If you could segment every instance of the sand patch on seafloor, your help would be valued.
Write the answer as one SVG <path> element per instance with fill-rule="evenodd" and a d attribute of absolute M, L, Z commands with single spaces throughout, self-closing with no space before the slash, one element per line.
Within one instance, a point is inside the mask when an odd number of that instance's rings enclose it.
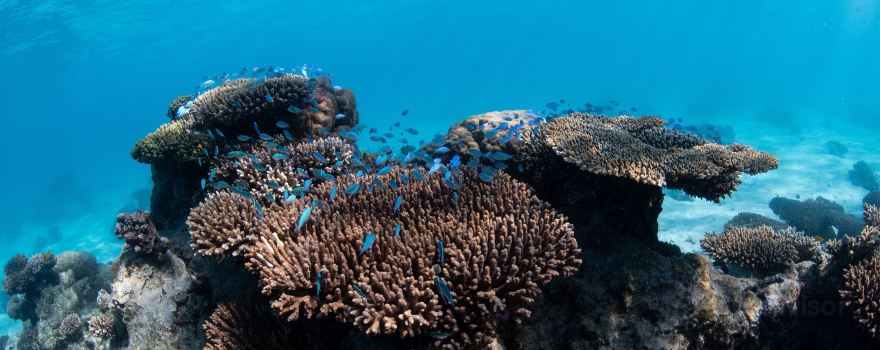
<path fill-rule="evenodd" d="M 869 191 L 849 183 L 846 175 L 856 161 L 864 160 L 877 169 L 880 159 L 876 150 L 880 149 L 880 139 L 875 138 L 876 131 L 852 125 L 799 125 L 800 131 L 795 134 L 791 129 L 771 128 L 765 123 L 743 121 L 735 125 L 738 142 L 772 153 L 780 159 L 779 169 L 763 174 L 752 176 L 745 175 L 738 191 L 719 204 L 697 199 L 691 202 L 675 200 L 666 196 L 659 220 L 659 240 L 676 244 L 687 252 L 700 251 L 699 241 L 706 232 L 722 230 L 725 223 L 740 212 L 755 212 L 778 220 L 768 206 L 768 202 L 776 196 L 805 199 L 820 196 L 841 204 L 848 213 L 861 217 L 863 198 Z M 849 148 L 849 152 L 842 158 L 827 153 L 826 141 L 839 141 Z"/>

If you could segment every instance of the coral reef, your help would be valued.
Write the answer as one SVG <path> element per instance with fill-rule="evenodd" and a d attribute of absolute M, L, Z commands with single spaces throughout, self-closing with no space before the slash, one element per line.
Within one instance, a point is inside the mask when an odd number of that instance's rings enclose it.
<path fill-rule="evenodd" d="M 187 162 L 193 162 L 200 158 L 204 148 L 211 145 L 210 138 L 205 134 L 194 130 L 195 123 L 193 117 L 182 117 L 161 126 L 154 132 L 138 142 L 132 150 L 130 155 L 137 161 L 143 163 L 153 163 L 165 160 Z"/>
<path fill-rule="evenodd" d="M 4 267 L 5 278 L 3 282 L 4 291 L 8 294 L 32 294 L 36 292 L 39 286 L 51 277 L 50 272 L 56 262 L 55 256 L 50 252 L 45 252 L 47 253 L 34 255 L 29 259 L 23 255 L 19 254 L 14 255 L 7 263 Z"/>
<path fill-rule="evenodd" d="M 880 256 L 851 267 L 845 271 L 844 276 L 845 281 L 843 289 L 841 291 L 841 297 L 846 305 L 851 308 L 851 312 L 858 322 L 860 326 L 867 330 L 870 334 L 876 337 L 880 337 L 880 303 L 877 302 L 880 300 Z"/>
<path fill-rule="evenodd" d="M 137 211 L 131 214 L 123 213 L 118 214 L 116 220 L 115 233 L 118 238 L 126 240 L 125 249 L 130 250 L 139 255 L 156 255 L 160 256 L 167 251 L 169 244 L 167 239 L 159 235 L 154 225 L 150 220 L 149 213 L 142 211 Z"/>
<path fill-rule="evenodd" d="M 868 205 L 876 207 L 880 207 L 880 191 L 873 191 L 871 192 L 870 192 L 864 197 L 862 201 L 863 205 Z"/>
<path fill-rule="evenodd" d="M 769 206 L 773 212 L 789 225 L 810 236 L 820 236 L 827 239 L 856 235 L 861 231 L 864 226 L 863 222 L 857 218 L 844 212 L 843 207 L 822 197 L 800 201 L 779 197 L 770 200 Z"/>
<path fill-rule="evenodd" d="M 836 141 L 828 141 L 825 145 L 827 149 L 828 154 L 843 158 L 847 154 L 849 150 L 845 145 L 840 142 Z"/>
<path fill-rule="evenodd" d="M 786 229 L 779 232 L 768 226 L 760 226 L 756 228 L 742 227 L 727 227 L 722 234 L 708 233 L 700 242 L 701 248 L 722 263 L 735 265 L 751 271 L 759 275 L 765 275 L 782 272 L 784 268 L 790 264 L 817 258 L 820 253 L 819 245 L 813 239 L 806 237 L 802 234 L 791 229 Z"/>
<path fill-rule="evenodd" d="M 172 100 L 170 104 L 167 112 L 167 116 L 172 120 L 177 119 L 181 107 L 185 106 L 189 102 L 193 101 L 194 97 L 191 95 L 181 95 Z"/>
<path fill-rule="evenodd" d="M 454 190 L 447 188 L 440 173 L 396 190 L 387 187 L 374 189 L 369 195 L 335 197 L 327 208 L 311 207 L 310 201 L 298 201 L 291 205 L 271 208 L 260 223 L 260 234 L 254 245 L 245 249 L 249 268 L 258 272 L 264 284 L 263 293 L 273 299 L 273 307 L 289 319 L 332 316 L 350 323 L 369 334 L 396 333 L 406 337 L 434 332 L 444 332 L 443 343 L 482 345 L 493 331 L 499 316 L 506 314 L 515 319 L 529 316 L 528 304 L 539 292 L 538 287 L 558 275 L 569 276 L 581 262 L 574 256 L 579 252 L 569 223 L 533 196 L 528 187 L 502 175 L 490 184 L 479 182 L 474 172 L 462 172 L 461 186 Z M 366 186 L 366 180 L 348 177 L 337 179 L 337 187 Z M 315 197 L 329 204 L 330 185 L 325 183 L 315 189 Z M 380 236 L 366 255 L 358 251 L 372 233 Z M 312 212 L 310 222 L 298 230 L 297 222 L 306 208 Z M 402 182 L 401 177 L 413 175 L 404 171 L 395 171 L 382 180 Z M 407 201 L 396 213 L 391 204 L 401 197 Z M 437 289 L 449 288 L 448 298 Z"/>
<path fill-rule="evenodd" d="M 757 228 L 763 226 L 767 226 L 776 231 L 784 230 L 790 228 L 790 226 L 780 221 L 755 213 L 745 212 L 737 214 L 724 225 L 725 230 L 734 227 Z"/>
<path fill-rule="evenodd" d="M 853 168 L 848 173 L 848 179 L 853 184 L 864 188 L 870 191 L 880 190 L 880 180 L 878 180 L 877 175 L 872 167 L 864 161 L 859 161 L 853 165 Z"/>
<path fill-rule="evenodd" d="M 115 317 L 111 314 L 98 314 L 90 318 L 88 325 L 89 332 L 98 337 L 103 338 L 111 338 L 117 335 L 117 329 Z"/>
<path fill-rule="evenodd" d="M 192 245 L 193 249 L 200 254 L 206 256 L 216 255 L 222 257 L 229 255 L 239 255 L 242 246 L 253 234 L 258 222 L 258 218 L 253 207 L 252 201 L 239 194 L 224 191 L 209 194 L 206 200 L 191 211 L 187 224 L 193 240 Z"/>
<path fill-rule="evenodd" d="M 78 337 L 82 335 L 81 330 L 83 325 L 79 315 L 73 313 L 66 315 L 59 325 L 58 331 L 61 338 L 65 340 L 70 340 Z"/>

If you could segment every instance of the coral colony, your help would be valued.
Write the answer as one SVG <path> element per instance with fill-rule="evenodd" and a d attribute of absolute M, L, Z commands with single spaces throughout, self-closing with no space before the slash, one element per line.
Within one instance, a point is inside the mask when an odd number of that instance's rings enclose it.
<path fill-rule="evenodd" d="M 740 174 L 762 174 L 779 166 L 776 157 L 740 144 L 721 145 L 659 117 L 603 116 L 617 105 L 559 111 L 560 103 L 547 104 L 550 111 L 498 111 L 468 117 L 428 142 L 409 143 L 420 131 L 396 123 L 386 133 L 360 124 L 354 93 L 307 66 L 290 73 L 277 67 L 259 67 L 205 81 L 193 94 L 174 98 L 167 111 L 170 121 L 137 143 L 131 153 L 134 160 L 151 165 L 154 183 L 151 211 L 118 214 L 115 234 L 127 244 L 112 266 L 99 264 L 87 253 L 16 255 L 4 266 L 8 316 L 25 322 L 15 341 L 18 349 L 104 349 L 483 348 L 625 348 L 652 347 L 741 348 L 876 344 L 880 327 L 880 216 L 874 197 L 866 197 L 864 220 L 845 214 L 839 205 L 821 198 L 800 201 L 777 197 L 769 205 L 785 222 L 742 212 L 719 233 L 708 233 L 700 245 L 716 261 L 714 266 L 705 255 L 683 253 L 657 239 L 657 221 L 664 187 L 715 202 L 732 194 L 740 183 Z M 859 163 L 850 178 L 874 189 L 873 171 Z M 810 303 L 840 305 L 832 315 L 809 312 Z M 822 326 L 840 333 L 833 341 L 809 336 Z M 367 152 L 358 141 L 363 137 L 381 146 L 380 152 Z"/>

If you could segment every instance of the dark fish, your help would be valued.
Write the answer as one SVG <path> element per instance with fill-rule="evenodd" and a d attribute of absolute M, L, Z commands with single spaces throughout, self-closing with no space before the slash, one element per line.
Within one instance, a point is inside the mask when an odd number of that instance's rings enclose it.
<path fill-rule="evenodd" d="M 228 188 L 229 186 L 229 185 L 226 181 L 222 181 L 222 180 L 214 183 L 211 185 L 215 188 L 220 189 Z"/>
<path fill-rule="evenodd" d="M 446 282 L 441 279 L 440 276 L 435 276 L 435 282 L 437 285 L 440 294 L 443 300 L 449 304 L 455 306 L 454 300 L 450 290 Z"/>
<path fill-rule="evenodd" d="M 276 126 L 283 129 L 288 129 L 290 126 L 287 122 L 280 120 L 279 119 L 276 123 Z"/>
<path fill-rule="evenodd" d="M 376 235 L 373 233 L 369 233 L 365 238 L 361 248 L 358 254 L 358 256 L 362 256 L 367 250 L 371 248 L 375 241 Z"/>
<path fill-rule="evenodd" d="M 448 332 L 436 331 L 434 332 L 430 332 L 429 335 L 430 336 L 434 338 L 445 338 L 454 335 L 454 333 Z"/>
<path fill-rule="evenodd" d="M 401 181 L 404 185 L 408 185 L 410 184 L 410 180 L 408 176 L 406 175 L 402 175 L 401 177 Z"/>
<path fill-rule="evenodd" d="M 400 122 L 396 122 L 392 125 L 395 127 L 399 127 L 401 126 Z"/>
<path fill-rule="evenodd" d="M 285 138 L 289 141 L 294 141 L 294 139 L 291 133 L 286 129 L 282 131 Z"/>
<path fill-rule="evenodd" d="M 252 140 L 252 138 L 246 135 L 239 135 L 238 134 L 237 139 L 242 142 L 246 142 Z"/>
<path fill-rule="evenodd" d="M 438 240 L 436 250 L 437 248 L 439 259 L 440 264 L 441 268 L 444 265 L 445 261 L 445 255 L 444 246 L 442 240 Z"/>
<path fill-rule="evenodd" d="M 456 206 L 456 208 L 458 208 L 459 196 L 456 190 L 455 192 L 454 190 L 453 195 L 453 199 L 454 203 Z"/>
<path fill-rule="evenodd" d="M 408 109 L 404 109 L 406 110 L 402 111 L 401 115 L 403 116 L 407 116 L 409 112 L 409 110 Z"/>
<path fill-rule="evenodd" d="M 394 138 L 395 135 L 392 133 L 386 133 L 382 135 L 386 137 L 387 138 Z"/>

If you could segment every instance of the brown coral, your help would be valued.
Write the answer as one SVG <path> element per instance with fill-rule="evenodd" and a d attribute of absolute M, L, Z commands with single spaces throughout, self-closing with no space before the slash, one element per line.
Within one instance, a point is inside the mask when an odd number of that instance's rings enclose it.
<path fill-rule="evenodd" d="M 341 348 L 338 335 L 328 334 L 321 331 L 332 330 L 336 327 L 310 327 L 306 325 L 295 325 L 278 317 L 266 302 L 247 300 L 233 303 L 224 303 L 219 305 L 203 325 L 207 339 L 204 350 L 284 350 L 294 348 L 302 349 Z"/>
<path fill-rule="evenodd" d="M 876 337 L 880 337 L 880 301 L 880 266 L 880 257 L 876 257 L 872 259 L 851 267 L 844 271 L 844 286 L 840 293 L 841 297 L 844 302 L 850 309 L 853 316 L 862 328 L 866 329 L 870 334 Z"/>
<path fill-rule="evenodd" d="M 572 274 L 580 262 L 576 257 L 579 252 L 570 223 L 537 198 L 528 187 L 501 173 L 491 184 L 480 182 L 474 172 L 462 172 L 460 189 L 455 190 L 446 186 L 442 175 L 436 174 L 396 190 L 378 186 L 368 195 L 339 195 L 330 202 L 328 195 L 331 183 L 316 186 L 314 197 L 325 202 L 311 209 L 311 215 L 300 231 L 295 228 L 304 210 L 314 204 L 309 200 L 301 200 L 289 205 L 272 207 L 260 223 L 258 239 L 246 251 L 248 268 L 258 272 L 264 285 L 262 292 L 273 300 L 272 305 L 280 314 L 292 320 L 302 316 L 335 317 L 371 334 L 394 333 L 407 337 L 437 331 L 445 344 L 478 344 L 492 331 L 497 321 L 505 315 L 518 319 L 529 316 L 528 306 L 546 283 L 554 276 Z M 338 179 L 338 187 L 363 186 L 365 192 L 372 180 L 347 177 Z M 454 306 L 443 302 L 434 279 L 446 282 L 454 299 Z M 408 171 L 397 170 L 380 178 L 387 183 L 391 179 L 403 184 L 402 175 L 413 177 Z M 358 253 L 369 233 L 377 234 L 376 243 L 360 257 Z M 445 246 L 445 266 L 439 267 L 437 244 L 441 239 Z M 403 200 L 398 212 L 394 213 L 393 204 L 399 194 Z M 321 291 L 316 290 L 319 270 L 321 274 Z M 394 235 L 396 224 L 400 224 L 399 236 Z"/>
<path fill-rule="evenodd" d="M 780 272 L 790 263 L 807 260 L 817 257 L 820 253 L 818 245 L 815 241 L 794 230 L 788 229 L 776 233 L 770 226 L 762 226 L 754 228 L 732 226 L 726 228 L 722 234 L 708 233 L 700 242 L 702 249 L 723 263 L 736 265 L 762 275 Z"/>
<path fill-rule="evenodd" d="M 187 162 L 195 161 L 202 156 L 203 150 L 213 144 L 206 134 L 194 129 L 194 120 L 190 117 L 184 117 L 172 121 L 159 127 L 157 130 L 138 142 L 131 152 L 132 157 L 140 163 L 153 163 L 163 160 L 173 160 Z"/>
<path fill-rule="evenodd" d="M 139 210 L 134 213 L 121 213 L 117 215 L 117 222 L 115 228 L 115 234 L 120 239 L 124 239 L 126 243 L 125 249 L 141 255 L 149 255 L 154 253 L 161 254 L 168 250 L 169 244 L 168 239 L 160 236 L 155 226 L 150 219 L 149 213 Z"/>
<path fill-rule="evenodd" d="M 663 128 L 663 119 L 652 117 L 636 118 L 625 116 L 607 118 L 575 113 L 566 117 L 555 119 L 540 131 L 548 145 L 567 161 L 576 164 L 584 170 L 596 174 L 628 178 L 641 183 L 685 190 L 689 194 L 713 200 L 717 200 L 732 193 L 740 182 L 739 173 L 755 174 L 775 169 L 778 165 L 778 160 L 770 154 L 758 151 L 743 145 L 725 146 L 708 142 L 696 136 L 673 130 Z"/>
<path fill-rule="evenodd" d="M 193 100 L 194 97 L 191 95 L 182 95 L 175 98 L 170 104 L 167 113 L 169 119 L 173 120 L 178 118 L 178 112 L 180 108 L 185 105 L 189 102 Z"/>
<path fill-rule="evenodd" d="M 191 235 L 193 239 L 192 246 L 195 251 L 202 255 L 209 256 L 216 255 L 222 257 L 229 255 L 238 255 L 242 246 L 253 232 L 258 222 L 257 214 L 252 201 L 241 195 L 225 191 L 209 194 L 205 201 L 191 211 L 187 223 Z"/>
<path fill-rule="evenodd" d="M 95 336 L 103 338 L 109 338 L 117 336 L 116 321 L 113 315 L 109 314 L 99 314 L 90 318 L 88 325 L 89 331 Z"/>

